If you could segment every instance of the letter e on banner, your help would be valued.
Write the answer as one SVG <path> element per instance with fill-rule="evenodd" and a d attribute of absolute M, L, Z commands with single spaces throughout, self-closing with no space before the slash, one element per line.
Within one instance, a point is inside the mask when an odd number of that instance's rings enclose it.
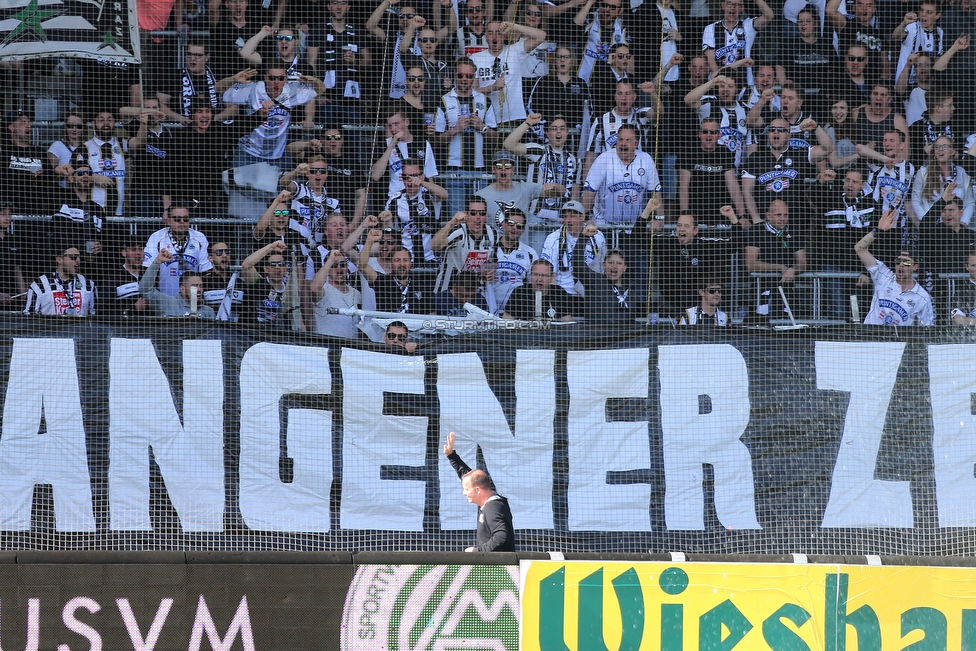
<path fill-rule="evenodd" d="M 976 389 L 976 378 L 973 373 L 976 368 L 976 345 L 964 344 L 960 345 L 932 345 L 928 347 L 930 395 L 933 415 L 933 452 L 939 527 L 976 527 L 976 514 L 973 509 L 976 484 L 974 469 L 976 462 L 976 416 L 973 412 Z"/>

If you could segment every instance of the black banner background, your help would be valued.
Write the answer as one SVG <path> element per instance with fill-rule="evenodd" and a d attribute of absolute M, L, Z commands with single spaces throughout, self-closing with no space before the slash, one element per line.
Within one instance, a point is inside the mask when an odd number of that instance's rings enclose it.
<path fill-rule="evenodd" d="M 973 552 L 971 528 L 938 528 L 932 456 L 932 414 L 929 400 L 927 344 L 975 343 L 969 329 L 890 329 L 858 327 L 780 332 L 691 328 L 639 328 L 610 335 L 601 330 L 573 327 L 547 332 L 502 332 L 436 341 L 418 350 L 427 360 L 427 399 L 399 404 L 387 402 L 389 413 L 429 416 L 424 533 L 340 530 L 338 516 L 342 482 L 342 380 L 338 346 L 329 350 L 334 385 L 332 395 L 318 400 L 317 408 L 333 409 L 333 520 L 330 534 L 280 534 L 247 530 L 237 509 L 239 400 L 238 377 L 242 354 L 258 340 L 320 347 L 338 343 L 327 338 L 262 332 L 229 326 L 167 320 L 115 325 L 93 321 L 33 320 L 0 320 L 0 401 L 6 397 L 12 337 L 73 337 L 81 387 L 98 533 L 61 534 L 54 531 L 50 494 L 43 485 L 36 488 L 32 532 L 0 532 L 2 549 L 105 549 L 364 550 L 457 549 L 473 541 L 473 532 L 440 531 L 438 521 L 438 423 L 435 355 L 474 351 L 481 357 L 490 385 L 511 424 L 514 418 L 513 380 L 516 348 L 546 347 L 555 348 L 557 404 L 553 466 L 555 529 L 518 531 L 518 547 L 524 550 L 639 552 L 764 553 L 953 555 Z M 180 411 L 182 342 L 189 338 L 220 339 L 224 358 L 226 503 L 223 534 L 183 534 L 154 464 L 152 533 L 121 533 L 108 531 L 107 479 L 108 449 L 108 338 L 151 338 Z M 708 468 L 705 477 L 706 531 L 667 531 L 663 511 L 664 494 L 656 346 L 665 344 L 731 344 L 743 355 L 749 371 L 751 419 L 742 438 L 752 457 L 760 531 L 729 531 L 720 524 L 713 508 Z M 651 532 L 570 532 L 567 525 L 567 411 L 569 398 L 565 367 L 567 350 L 649 347 L 649 400 L 621 400 L 608 409 L 608 420 L 647 420 L 651 453 Z M 817 390 L 814 357 L 815 341 L 875 342 L 900 340 L 906 344 L 879 451 L 875 478 L 911 482 L 915 526 L 911 529 L 821 529 L 849 398 L 845 392 Z M 305 397 L 285 398 L 283 407 L 300 406 Z M 869 369 L 849 369 L 869 382 Z M 366 342 L 355 346 L 385 351 L 390 349 Z M 287 482 L 288 461 L 281 462 L 281 476 Z"/>

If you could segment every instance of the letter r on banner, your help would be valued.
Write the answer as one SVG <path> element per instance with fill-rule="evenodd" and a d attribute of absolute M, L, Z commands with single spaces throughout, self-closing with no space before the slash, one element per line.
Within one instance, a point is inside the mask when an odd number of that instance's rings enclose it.
<path fill-rule="evenodd" d="M 749 379 L 745 362 L 739 350 L 727 344 L 660 346 L 658 351 L 662 440 L 666 485 L 665 514 L 668 529 L 704 530 L 703 464 L 712 464 L 714 471 L 714 498 L 717 517 L 724 526 L 736 529 L 760 529 L 755 506 L 755 494 L 751 455 L 740 439 L 748 424 L 750 412 Z"/>

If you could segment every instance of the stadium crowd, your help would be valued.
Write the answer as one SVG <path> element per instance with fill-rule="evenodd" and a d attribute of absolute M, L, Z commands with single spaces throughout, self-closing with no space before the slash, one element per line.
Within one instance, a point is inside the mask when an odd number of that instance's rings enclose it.
<path fill-rule="evenodd" d="M 722 298 L 750 272 L 762 272 L 759 301 L 744 299 L 750 321 L 783 316 L 783 296 L 804 316 L 803 271 L 825 271 L 825 310 L 831 318 L 848 319 L 848 296 L 860 295 L 868 324 L 976 324 L 975 226 L 976 98 L 972 91 L 976 2 L 790 1 L 773 8 L 763 0 L 686 1 L 614 0 L 381 0 L 220 0 L 138 3 L 143 49 L 142 69 L 88 62 L 84 102 L 63 115 L 63 135 L 38 144 L 29 114 L 7 110 L 3 124 L 0 302 L 7 309 L 43 314 L 187 315 L 356 338 L 352 319 L 329 309 L 351 307 L 408 314 L 464 315 L 467 302 L 500 316 L 624 324 L 652 314 L 687 324 L 731 324 L 733 304 Z M 232 234 L 225 169 L 273 169 L 279 191 L 250 229 L 243 251 Z M 154 231 L 138 234 L 117 216 L 159 219 Z M 947 310 L 944 274 L 965 273 Z M 54 215 L 51 221 L 12 221 L 13 215 Z M 152 34 L 168 28 L 191 38 Z"/>

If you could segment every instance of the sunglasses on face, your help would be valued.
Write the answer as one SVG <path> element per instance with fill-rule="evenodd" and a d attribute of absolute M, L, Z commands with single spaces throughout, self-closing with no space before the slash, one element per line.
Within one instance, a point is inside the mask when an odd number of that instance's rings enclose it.
<path fill-rule="evenodd" d="M 289 210 L 275 210 L 273 214 L 275 215 L 273 216 L 289 216 L 291 211 Z"/>
<path fill-rule="evenodd" d="M 912 266 L 915 264 L 913 260 L 901 258 L 899 260 L 898 258 L 898 263 L 905 266 Z"/>
<path fill-rule="evenodd" d="M 408 338 L 408 335 L 403 333 L 386 333 L 386 338 L 390 340 L 401 342 L 406 342 Z"/>
<path fill-rule="evenodd" d="M 91 170 L 77 170 L 76 169 L 75 174 L 80 177 L 83 176 L 89 176 L 92 174 Z"/>
<path fill-rule="evenodd" d="M 487 210 L 472 210 L 468 209 L 467 213 L 474 216 L 486 216 L 487 214 Z"/>
<path fill-rule="evenodd" d="M 788 127 L 775 126 L 777 127 L 770 127 L 769 130 L 772 133 L 785 133 L 789 131 Z"/>
<path fill-rule="evenodd" d="M 713 295 L 716 294 L 722 293 L 722 289 L 720 288 L 707 288 L 705 291 L 709 294 Z"/>
<path fill-rule="evenodd" d="M 411 20 L 415 17 L 415 13 L 400 13 L 398 18 L 404 19 Z"/>
<path fill-rule="evenodd" d="M 538 17 L 542 16 L 543 12 L 539 11 L 526 11 L 525 14 L 527 16 Z"/>
<path fill-rule="evenodd" d="M 462 79 L 474 79 L 475 75 L 474 74 L 462 73 L 458 73 L 457 72 L 456 77 Z"/>
<path fill-rule="evenodd" d="M 506 220 L 505 223 L 509 226 L 522 230 L 526 227 L 523 223 L 512 220 Z"/>
<path fill-rule="evenodd" d="M 84 123 L 66 123 L 64 128 L 79 129 L 80 129 L 84 127 Z"/>
<path fill-rule="evenodd" d="M 327 173 L 327 168 L 310 168 L 308 172 L 310 174 L 319 175 L 323 175 Z"/>
<path fill-rule="evenodd" d="M 438 39 L 435 37 L 421 37 L 417 40 L 421 43 L 437 43 Z"/>
<path fill-rule="evenodd" d="M 190 216 L 171 216 L 169 221 L 180 223 L 190 223 Z"/>
<path fill-rule="evenodd" d="M 230 255 L 230 250 L 228 249 L 221 249 L 219 250 L 215 249 L 211 251 L 213 255 L 221 256 L 226 255 Z"/>
<path fill-rule="evenodd" d="M 348 263 L 345 261 L 336 262 L 333 266 L 334 269 L 344 269 L 348 268 Z"/>
<path fill-rule="evenodd" d="M 286 75 L 267 75 L 266 78 L 267 81 L 273 81 L 271 82 L 277 81 L 282 82 L 286 81 L 287 77 Z"/>
<path fill-rule="evenodd" d="M 72 260 L 79 260 L 81 256 L 79 255 L 81 254 L 65 254 L 61 257 Z"/>
<path fill-rule="evenodd" d="M 340 134 L 328 134 L 324 136 L 324 139 L 328 141 L 337 141 L 342 139 L 344 135 Z"/>
<path fill-rule="evenodd" d="M 290 42 L 294 40 L 296 36 L 290 35 L 276 35 L 276 37 L 275 37 L 277 41 L 283 41 Z"/>
<path fill-rule="evenodd" d="M 278 261 L 270 261 L 266 262 L 267 266 L 272 267 L 286 267 L 288 264 L 288 262 L 284 260 L 280 260 Z"/>
<path fill-rule="evenodd" d="M 867 61 L 867 56 L 846 56 L 847 60 L 851 62 L 863 62 Z"/>
<path fill-rule="evenodd" d="M 406 77 L 407 82 L 418 82 L 425 81 L 425 77 L 422 75 L 411 75 Z"/>
<path fill-rule="evenodd" d="M 611 10 L 615 10 L 620 9 L 621 5 L 616 5 L 604 2 L 603 4 L 602 2 L 602 7 Z"/>
<path fill-rule="evenodd" d="M 494 165 L 495 169 L 512 169 L 515 165 L 511 162 L 496 162 Z"/>

